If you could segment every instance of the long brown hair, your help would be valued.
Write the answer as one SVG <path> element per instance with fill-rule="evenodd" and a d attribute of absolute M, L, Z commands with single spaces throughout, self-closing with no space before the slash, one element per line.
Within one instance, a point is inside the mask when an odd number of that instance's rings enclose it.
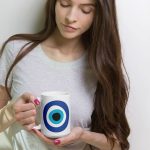
<path fill-rule="evenodd" d="M 97 86 L 94 97 L 94 109 L 91 118 L 91 131 L 105 134 L 108 140 L 111 144 L 113 148 L 115 142 L 115 138 L 117 138 L 121 146 L 121 150 L 129 150 L 129 145 L 128 138 L 130 131 L 130 129 L 126 118 L 125 111 L 129 93 L 128 92 L 128 88 L 123 71 L 123 66 L 125 70 L 125 68 L 123 64 L 119 34 L 118 32 L 116 15 L 115 0 L 96 0 L 96 10 L 94 19 L 90 29 L 82 36 L 83 43 L 88 51 L 89 65 L 90 63 L 91 68 L 97 79 Z M 28 40 L 28 43 L 22 47 L 15 60 L 9 70 L 6 77 L 5 86 L 10 97 L 11 97 L 7 85 L 9 75 L 15 65 L 34 48 L 40 43 L 48 38 L 52 34 L 56 27 L 55 16 L 55 8 L 56 0 L 47 0 L 46 7 L 46 16 L 44 28 L 39 32 L 35 34 L 19 34 L 12 36 L 4 43 L 2 49 L 2 53 L 8 41 L 17 40 Z"/>

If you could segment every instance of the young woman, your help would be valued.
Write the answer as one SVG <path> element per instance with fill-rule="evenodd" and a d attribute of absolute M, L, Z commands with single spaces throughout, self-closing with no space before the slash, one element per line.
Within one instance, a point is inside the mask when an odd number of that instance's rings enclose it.
<path fill-rule="evenodd" d="M 1 120 L 2 130 L 9 126 L 9 131 L 11 138 L 12 150 L 35 150 L 39 149 L 46 150 L 60 149 L 65 150 L 83 150 L 94 149 L 107 150 L 111 149 L 116 150 L 129 150 L 129 144 L 127 139 L 130 131 L 126 117 L 125 110 L 128 97 L 128 88 L 124 76 L 122 66 L 123 66 L 120 41 L 117 26 L 115 0 L 47 0 L 46 7 L 46 17 L 44 29 L 37 34 L 18 34 L 11 37 L 4 43 L 2 50 L 2 54 L 0 62 L 0 75 L 1 95 L 5 93 L 1 102 L 1 106 L 5 105 L 9 99 L 13 99 L 9 104 L 1 109 L 1 115 L 4 119 Z M 52 140 L 47 138 L 37 130 L 30 130 L 34 127 L 36 118 L 39 118 L 34 104 L 38 104 L 38 100 L 33 100 L 43 91 L 49 90 L 68 90 L 72 96 L 71 102 L 72 112 L 71 121 L 72 131 L 68 136 L 58 139 Z"/>

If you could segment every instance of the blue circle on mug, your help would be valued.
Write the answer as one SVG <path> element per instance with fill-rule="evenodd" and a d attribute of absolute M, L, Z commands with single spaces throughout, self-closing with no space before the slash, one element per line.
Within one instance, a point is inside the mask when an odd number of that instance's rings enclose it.
<path fill-rule="evenodd" d="M 56 101 L 52 101 L 46 104 L 43 110 L 43 119 L 45 126 L 49 131 L 54 132 L 59 132 L 63 131 L 67 127 L 69 120 L 69 110 L 68 106 L 65 102 L 58 100 L 54 100 Z M 50 108 L 54 107 L 55 108 L 56 105 L 56 109 L 51 110 L 52 111 L 48 111 L 50 110 Z M 50 121 L 53 125 L 49 124 Z M 61 109 L 58 108 L 60 107 Z M 64 120 L 64 123 L 61 122 L 63 122 Z M 55 125 L 57 126 L 52 126 Z M 63 119 L 65 118 L 65 120 Z M 60 123 L 60 127 L 59 125 Z M 66 119 L 65 117 L 66 116 Z"/>

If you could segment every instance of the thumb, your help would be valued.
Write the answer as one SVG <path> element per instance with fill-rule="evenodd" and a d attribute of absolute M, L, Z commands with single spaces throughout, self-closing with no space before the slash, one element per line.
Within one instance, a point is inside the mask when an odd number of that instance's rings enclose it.
<path fill-rule="evenodd" d="M 36 107 L 36 105 L 40 105 L 40 101 L 36 98 L 30 93 L 25 93 L 21 96 L 25 104 L 26 103 L 30 103 L 30 102 L 34 104 Z"/>
<path fill-rule="evenodd" d="M 30 103 L 30 102 L 34 103 L 35 97 L 30 93 L 26 93 L 28 92 L 24 93 L 21 97 L 23 99 L 24 103 Z"/>

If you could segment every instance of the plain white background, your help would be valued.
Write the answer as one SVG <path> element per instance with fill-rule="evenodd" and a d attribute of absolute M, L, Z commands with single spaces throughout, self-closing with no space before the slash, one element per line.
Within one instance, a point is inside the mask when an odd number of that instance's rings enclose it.
<path fill-rule="evenodd" d="M 150 0 L 117 0 L 117 6 L 119 26 L 120 35 L 122 44 L 123 56 L 125 65 L 130 78 L 130 82 L 131 86 L 129 100 L 127 108 L 127 115 L 131 129 L 131 133 L 129 139 L 131 146 L 130 150 L 149 150 L 150 146 L 150 142 L 149 138 L 150 132 L 150 66 L 149 68 L 150 62 Z M 43 24 L 43 12 L 44 4 L 46 0 L 4 0 L 0 2 L 0 44 L 2 44 L 10 35 L 18 33 L 33 33 L 37 31 L 42 28 Z"/>

